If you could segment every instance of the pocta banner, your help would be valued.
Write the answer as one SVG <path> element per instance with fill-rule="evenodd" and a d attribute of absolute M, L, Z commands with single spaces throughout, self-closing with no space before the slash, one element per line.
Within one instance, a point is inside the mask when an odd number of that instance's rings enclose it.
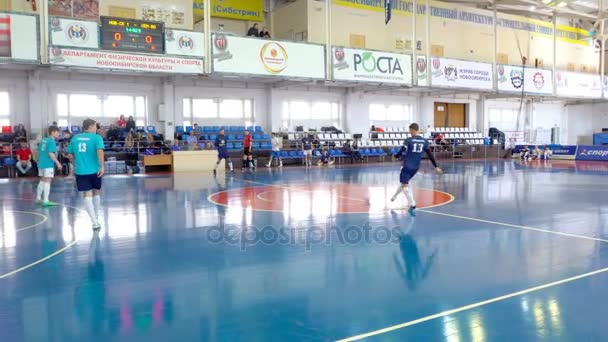
<path fill-rule="evenodd" d="M 608 146 L 604 145 L 579 145 L 576 156 L 576 160 L 604 161 L 608 161 Z"/>
<path fill-rule="evenodd" d="M 203 58 L 204 56 L 204 34 L 201 32 L 185 31 L 181 30 L 165 29 L 165 53 L 169 55 L 198 57 Z"/>
<path fill-rule="evenodd" d="M 49 35 L 51 45 L 63 47 L 87 48 L 94 49 L 99 49 L 99 28 L 97 22 L 70 19 L 66 18 L 50 17 L 49 22 Z"/>
<path fill-rule="evenodd" d="M 481 90 L 493 90 L 493 79 L 492 64 L 466 61 L 434 57 L 431 60 L 431 85 L 434 86 L 456 88 L 476 89 Z"/>
<path fill-rule="evenodd" d="M 0 13 L 0 62 L 25 62 L 30 63 L 39 61 L 39 50 L 38 19 L 38 15 L 24 15 L 9 13 Z"/>
<path fill-rule="evenodd" d="M 383 83 L 390 83 L 408 85 L 412 85 L 412 59 L 410 55 L 348 48 L 333 47 L 333 75 L 335 80 Z"/>
<path fill-rule="evenodd" d="M 50 64 L 52 65 L 102 69 L 161 73 L 202 74 L 204 69 L 202 59 L 191 59 L 153 55 L 132 54 L 102 51 L 70 49 L 55 47 L 49 47 Z"/>
<path fill-rule="evenodd" d="M 602 98 L 602 83 L 600 75 L 581 73 L 557 71 L 556 74 L 556 91 L 558 96 L 564 97 L 587 98 Z"/>
<path fill-rule="evenodd" d="M 499 91 L 510 92 L 522 92 L 522 90 L 526 93 L 532 94 L 551 95 L 553 94 L 553 83 L 552 72 L 548 70 L 533 68 L 524 68 L 519 66 L 503 65 L 498 64 L 497 67 L 497 83 Z"/>
<path fill-rule="evenodd" d="M 213 71 L 221 73 L 246 74 L 255 75 L 293 77 L 313 79 L 325 79 L 324 47 L 317 45 L 276 41 L 214 34 L 212 38 L 213 58 Z"/>

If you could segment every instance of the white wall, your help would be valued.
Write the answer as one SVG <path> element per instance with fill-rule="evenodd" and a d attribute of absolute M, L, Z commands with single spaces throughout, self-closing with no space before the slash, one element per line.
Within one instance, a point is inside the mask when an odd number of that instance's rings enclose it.
<path fill-rule="evenodd" d="M 414 121 L 420 120 L 420 115 L 418 101 L 414 96 L 394 95 L 379 93 L 350 92 L 346 98 L 346 110 L 348 114 L 346 121 L 347 130 L 352 133 L 366 133 L 370 131 L 369 106 L 372 103 L 397 104 L 408 104 L 413 105 Z M 374 122 L 374 125 L 381 127 L 407 127 L 412 123 L 406 119 L 401 121 L 379 122 Z"/>
<path fill-rule="evenodd" d="M 295 40 L 296 38 L 296 33 L 307 32 L 308 30 L 308 7 L 307 1 L 302 0 L 282 5 L 277 5 L 272 13 L 273 27 L 273 37 L 278 39 Z"/>
<path fill-rule="evenodd" d="M 602 128 L 608 128 L 608 104 L 604 103 L 600 104 L 570 105 L 566 107 L 568 115 L 568 139 L 570 143 L 583 144 L 592 144 L 593 140 L 592 134 L 600 132 Z"/>
<path fill-rule="evenodd" d="M 11 114 L 10 118 L 12 126 L 23 123 L 26 128 L 30 126 L 28 86 L 28 79 L 27 72 L 21 71 L 12 71 L 3 69 L 0 73 L 0 91 L 7 91 L 9 94 L 9 105 Z"/>

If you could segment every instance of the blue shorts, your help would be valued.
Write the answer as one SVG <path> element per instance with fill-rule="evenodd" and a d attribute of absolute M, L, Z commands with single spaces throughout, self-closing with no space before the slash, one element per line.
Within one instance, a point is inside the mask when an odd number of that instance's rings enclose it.
<path fill-rule="evenodd" d="M 402 168 L 400 174 L 400 183 L 403 184 L 408 184 L 411 179 L 415 176 L 418 171 L 418 169 L 410 169 Z"/>
<path fill-rule="evenodd" d="M 272 151 L 272 158 L 279 159 L 277 158 L 281 158 L 281 156 L 280 151 Z"/>
<path fill-rule="evenodd" d="M 219 160 L 224 159 L 229 159 L 229 154 L 227 150 L 218 150 L 218 158 Z"/>
<path fill-rule="evenodd" d="M 101 190 L 102 184 L 102 178 L 97 176 L 97 174 L 92 174 L 88 175 L 76 175 L 76 180 L 77 188 L 79 192 L 86 192 L 94 190 Z"/>

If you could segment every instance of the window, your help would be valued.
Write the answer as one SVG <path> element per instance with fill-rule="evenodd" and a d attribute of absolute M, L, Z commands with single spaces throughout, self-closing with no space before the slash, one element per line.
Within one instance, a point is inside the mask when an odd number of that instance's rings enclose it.
<path fill-rule="evenodd" d="M 182 102 L 183 126 L 190 126 L 199 119 L 241 119 L 248 126 L 252 125 L 253 113 L 253 101 L 249 99 L 240 99 L 188 98 L 184 98 Z"/>
<path fill-rule="evenodd" d="M 8 92 L 0 92 L 0 126 L 10 126 L 10 109 L 9 96 Z"/>
<path fill-rule="evenodd" d="M 116 95 L 84 94 L 73 93 L 69 94 L 57 94 L 56 101 L 56 107 L 58 119 L 58 125 L 61 127 L 69 126 L 69 124 L 78 124 L 81 118 L 91 118 L 110 123 L 114 123 L 123 114 L 126 118 L 133 116 L 136 121 L 136 126 L 145 126 L 147 121 L 146 97 L 142 96 Z"/>
<path fill-rule="evenodd" d="M 516 109 L 509 109 L 493 108 L 488 110 L 488 127 L 495 127 L 500 130 L 507 131 L 517 131 L 517 119 L 519 111 Z"/>
<path fill-rule="evenodd" d="M 283 125 L 288 127 L 295 121 L 310 121 L 313 126 L 315 121 L 329 123 L 339 127 L 341 122 L 341 106 L 339 102 L 316 101 L 290 100 L 292 101 L 284 101 L 282 105 L 282 111 Z"/>
<path fill-rule="evenodd" d="M 413 112 L 412 105 L 408 104 L 391 104 L 389 105 L 373 103 L 369 105 L 369 119 L 371 122 L 382 121 L 396 121 L 413 122 Z"/>

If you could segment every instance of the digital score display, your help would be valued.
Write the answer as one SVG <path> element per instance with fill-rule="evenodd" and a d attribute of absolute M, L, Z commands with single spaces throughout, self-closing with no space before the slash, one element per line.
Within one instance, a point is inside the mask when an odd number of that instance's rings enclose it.
<path fill-rule="evenodd" d="M 101 49 L 108 50 L 125 51 L 164 54 L 164 24 L 160 22 L 154 22 L 120 18 L 106 17 L 101 17 Z"/>

